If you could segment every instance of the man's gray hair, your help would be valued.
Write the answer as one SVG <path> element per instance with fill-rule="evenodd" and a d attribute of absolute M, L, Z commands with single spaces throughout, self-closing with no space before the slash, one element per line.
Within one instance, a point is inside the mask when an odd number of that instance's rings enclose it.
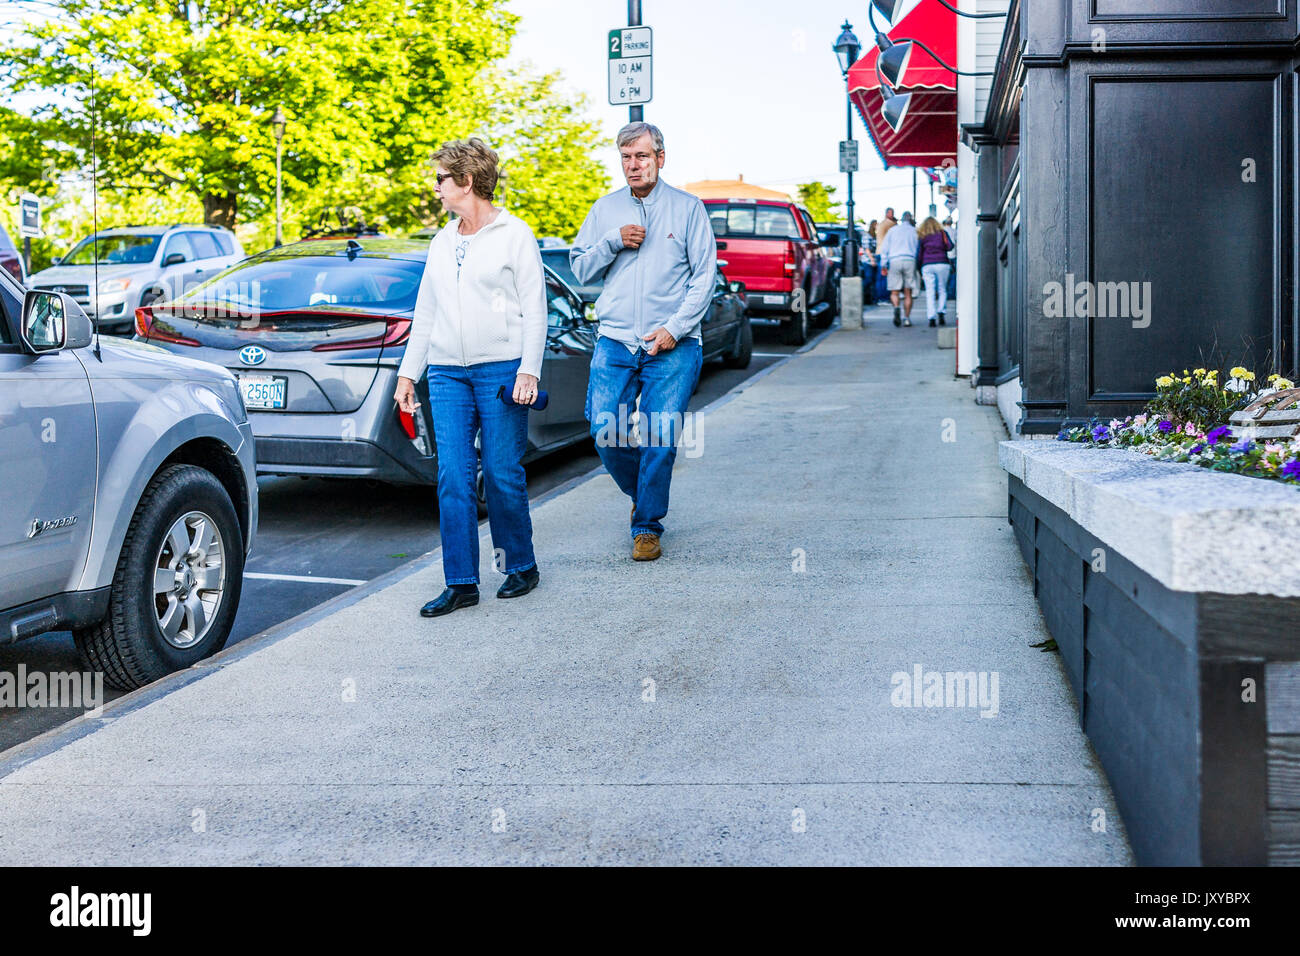
<path fill-rule="evenodd" d="M 628 124 L 621 128 L 617 135 L 616 143 L 619 148 L 630 145 L 644 135 L 648 133 L 650 135 L 655 152 L 664 151 L 664 142 L 662 133 L 658 127 L 648 123 L 637 121 Z"/>
<path fill-rule="evenodd" d="M 913 214 L 909 211 L 905 211 L 902 215 L 902 221 L 908 223 L 914 224 L 914 219 Z"/>

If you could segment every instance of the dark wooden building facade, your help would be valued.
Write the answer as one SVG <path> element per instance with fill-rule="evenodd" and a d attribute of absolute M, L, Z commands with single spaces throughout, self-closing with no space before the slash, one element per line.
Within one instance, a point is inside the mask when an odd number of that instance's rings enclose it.
<path fill-rule="evenodd" d="M 1019 417 L 1008 424 L 1024 435 L 1055 434 L 1063 424 L 1134 413 L 1153 393 L 1156 376 L 1186 368 L 1244 366 L 1296 376 L 1300 214 L 1300 119 L 1300 33 L 1296 0 L 1015 0 L 1010 9 L 988 107 L 981 122 L 963 127 L 963 140 L 978 153 L 978 385 L 983 396 L 1013 390 Z"/>

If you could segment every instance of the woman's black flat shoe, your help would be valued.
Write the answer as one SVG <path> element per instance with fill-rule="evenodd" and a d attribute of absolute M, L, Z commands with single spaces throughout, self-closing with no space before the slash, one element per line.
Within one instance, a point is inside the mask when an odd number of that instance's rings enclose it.
<path fill-rule="evenodd" d="M 477 591 L 470 593 L 462 593 L 447 587 L 439 597 L 425 604 L 420 611 L 422 617 L 435 617 L 445 615 L 459 608 L 473 606 L 479 603 L 479 595 Z"/>

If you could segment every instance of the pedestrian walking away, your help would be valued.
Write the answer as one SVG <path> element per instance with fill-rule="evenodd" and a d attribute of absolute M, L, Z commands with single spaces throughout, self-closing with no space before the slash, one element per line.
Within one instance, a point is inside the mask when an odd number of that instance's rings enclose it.
<path fill-rule="evenodd" d="M 662 132 L 653 125 L 634 121 L 621 129 L 616 139 L 627 187 L 602 197 L 591 207 L 570 253 L 571 268 L 581 283 L 604 282 L 596 307 L 600 331 L 591 365 L 585 412 L 603 465 L 632 503 L 630 523 L 633 560 L 656 560 L 660 555 L 672 470 L 689 402 L 703 365 L 700 326 L 712 293 L 717 257 L 715 238 L 703 202 L 659 179 L 666 157 Z"/>
<path fill-rule="evenodd" d="M 917 230 L 918 242 L 918 259 L 925 282 L 927 316 L 931 327 L 945 325 L 945 313 L 948 296 L 948 281 L 951 268 L 948 256 L 953 244 L 947 232 L 934 217 L 927 217 Z"/>
<path fill-rule="evenodd" d="M 917 256 L 920 248 L 912 212 L 904 212 L 901 222 L 889 228 L 879 245 L 877 254 L 883 271 L 887 274 L 888 288 L 893 309 L 893 322 L 895 326 L 911 326 L 910 316 L 914 296 L 918 289 Z M 900 294 L 903 304 L 900 314 Z"/>
<path fill-rule="evenodd" d="M 481 456 L 493 548 L 504 556 L 498 569 L 507 575 L 496 597 L 513 598 L 529 593 L 539 583 L 522 457 L 526 451 L 528 406 L 536 402 L 547 329 L 545 286 L 539 246 L 529 225 L 490 202 L 498 177 L 498 155 L 480 138 L 445 143 L 434 155 L 437 193 L 444 207 L 457 217 L 433 237 L 414 311 L 409 339 L 400 368 L 395 398 L 404 412 L 416 413 L 415 383 L 426 370 L 437 457 L 437 483 L 445 590 L 421 609 L 423 617 L 441 616 L 479 602 L 479 540 L 476 485 L 478 461 Z M 509 406 L 497 396 L 503 386 L 517 403 Z"/>

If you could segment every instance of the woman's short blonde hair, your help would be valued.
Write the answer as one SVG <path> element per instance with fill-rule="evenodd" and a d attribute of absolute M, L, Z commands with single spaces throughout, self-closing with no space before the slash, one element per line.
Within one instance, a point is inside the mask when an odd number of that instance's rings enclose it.
<path fill-rule="evenodd" d="M 929 235 L 942 231 L 942 227 L 935 217 L 927 217 L 917 229 L 917 233 L 918 237 L 923 238 Z"/>
<path fill-rule="evenodd" d="M 473 193 L 486 200 L 491 200 L 498 178 L 499 155 L 484 141 L 476 136 L 463 140 L 458 140 L 445 143 L 433 154 L 434 161 L 449 173 L 457 185 L 464 186 L 467 180 L 471 178 Z"/>

